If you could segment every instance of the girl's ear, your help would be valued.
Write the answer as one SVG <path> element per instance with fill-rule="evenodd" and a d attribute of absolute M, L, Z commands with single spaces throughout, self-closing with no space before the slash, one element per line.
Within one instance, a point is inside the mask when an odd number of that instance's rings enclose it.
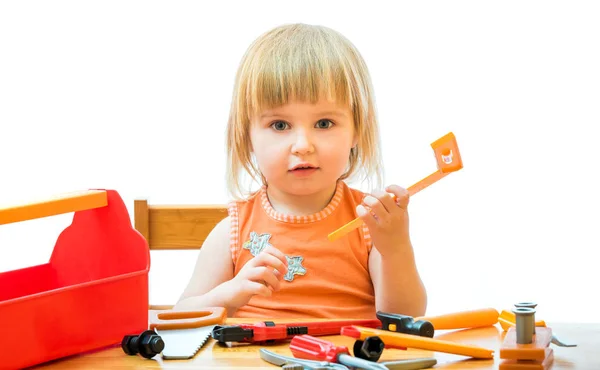
<path fill-rule="evenodd" d="M 358 143 L 358 135 L 354 135 L 354 138 L 352 144 L 352 148 L 354 148 L 355 149 Z"/>

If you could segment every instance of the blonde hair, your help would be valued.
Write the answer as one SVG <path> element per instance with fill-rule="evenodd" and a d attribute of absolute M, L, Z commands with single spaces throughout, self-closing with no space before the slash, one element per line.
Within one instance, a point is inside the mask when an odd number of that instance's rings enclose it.
<path fill-rule="evenodd" d="M 227 129 L 227 181 L 229 193 L 238 200 L 251 192 L 249 188 L 246 192 L 242 184 L 242 175 L 247 174 L 255 181 L 266 182 L 251 155 L 250 122 L 253 116 L 259 112 L 284 104 L 293 99 L 313 103 L 324 97 L 348 105 L 353 113 L 354 125 L 358 140 L 357 145 L 351 150 L 347 169 L 340 179 L 355 179 L 362 172 L 362 179 L 380 186 L 383 178 L 379 140 L 379 131 L 369 73 L 363 58 L 351 42 L 338 32 L 323 26 L 300 24 L 292 24 L 277 27 L 263 34 L 252 43 L 244 55 L 237 72 Z"/>

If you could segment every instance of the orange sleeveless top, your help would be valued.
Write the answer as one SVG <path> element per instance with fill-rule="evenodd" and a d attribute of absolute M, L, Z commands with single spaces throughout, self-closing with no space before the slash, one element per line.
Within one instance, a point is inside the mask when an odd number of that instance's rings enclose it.
<path fill-rule="evenodd" d="M 281 282 L 281 289 L 270 297 L 253 296 L 247 305 L 240 308 L 233 317 L 256 318 L 361 318 L 370 319 L 376 316 L 374 291 L 368 268 L 368 261 L 371 245 L 368 229 L 364 225 L 332 243 L 327 239 L 327 235 L 357 217 L 355 207 L 363 201 L 364 193 L 347 186 L 344 181 L 338 181 L 334 196 L 325 209 L 318 213 L 306 216 L 294 216 L 277 213 L 271 206 L 264 187 L 246 201 L 238 201 L 229 203 L 229 214 L 231 221 L 231 253 L 234 265 L 234 274 L 237 275 L 243 266 L 269 243 L 286 255 L 289 271 Z"/>

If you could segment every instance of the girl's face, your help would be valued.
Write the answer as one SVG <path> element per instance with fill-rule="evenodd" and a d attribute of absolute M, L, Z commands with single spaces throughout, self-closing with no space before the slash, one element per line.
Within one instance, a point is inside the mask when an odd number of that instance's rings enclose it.
<path fill-rule="evenodd" d="M 333 190 L 339 177 L 344 173 L 347 167 L 351 148 L 356 145 L 357 140 L 355 132 L 352 112 L 349 107 L 326 100 L 320 100 L 315 104 L 293 101 L 285 105 L 264 111 L 252 119 L 250 129 L 251 148 L 255 156 L 260 170 L 267 181 L 268 186 L 291 195 L 309 195 Z"/>

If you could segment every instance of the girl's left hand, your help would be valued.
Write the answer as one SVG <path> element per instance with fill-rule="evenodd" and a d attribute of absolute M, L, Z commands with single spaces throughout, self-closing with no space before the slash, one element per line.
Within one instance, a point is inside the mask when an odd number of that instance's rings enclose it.
<path fill-rule="evenodd" d="M 357 213 L 367 226 L 369 230 L 373 244 L 382 256 L 390 255 L 401 251 L 403 245 L 410 245 L 409 228 L 409 220 L 407 208 L 409 201 L 409 195 L 407 190 L 397 185 L 391 185 L 385 188 L 386 191 L 380 190 L 375 191 L 365 197 L 362 204 L 357 206 Z M 391 193 L 395 196 L 395 200 L 393 199 Z"/>

